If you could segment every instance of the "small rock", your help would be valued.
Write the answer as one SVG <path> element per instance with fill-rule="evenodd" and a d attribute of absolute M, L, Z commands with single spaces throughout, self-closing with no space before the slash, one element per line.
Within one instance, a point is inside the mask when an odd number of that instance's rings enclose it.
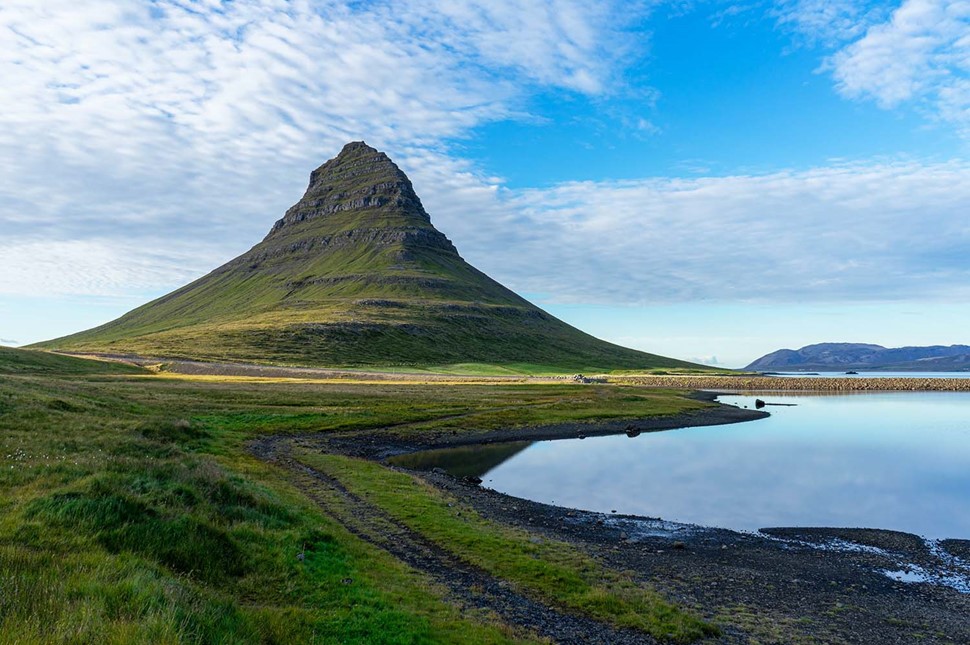
<path fill-rule="evenodd" d="M 619 538 L 620 540 L 625 541 L 629 539 L 629 537 L 627 533 L 623 532 L 621 532 Z"/>
<path fill-rule="evenodd" d="M 435 474 L 444 475 L 448 474 L 446 470 L 440 467 L 434 467 L 431 472 Z"/>

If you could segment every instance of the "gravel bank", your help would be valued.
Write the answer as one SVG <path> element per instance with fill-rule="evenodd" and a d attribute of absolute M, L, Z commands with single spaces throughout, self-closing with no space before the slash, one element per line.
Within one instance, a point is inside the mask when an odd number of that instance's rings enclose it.
<path fill-rule="evenodd" d="M 637 385 L 661 388 L 703 390 L 787 391 L 853 392 L 900 391 L 970 391 L 970 379 L 958 378 L 917 378 L 907 377 L 877 378 L 855 377 L 849 378 L 742 376 L 606 376 L 608 382 L 627 385 Z"/>

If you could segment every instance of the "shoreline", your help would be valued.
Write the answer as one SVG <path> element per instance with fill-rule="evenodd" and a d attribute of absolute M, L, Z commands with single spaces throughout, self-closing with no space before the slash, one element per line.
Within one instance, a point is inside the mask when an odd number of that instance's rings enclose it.
<path fill-rule="evenodd" d="M 251 443 L 250 452 L 270 462 L 278 450 L 293 447 L 367 459 L 410 474 L 466 503 L 484 518 L 530 532 L 538 537 L 570 543 L 619 570 L 635 572 L 638 578 L 667 597 L 713 621 L 746 627 L 727 629 L 718 643 L 771 642 L 786 643 L 803 638 L 809 642 L 909 643 L 917 634 L 926 643 L 970 642 L 970 592 L 945 584 L 950 580 L 970 581 L 970 540 L 925 540 L 919 536 L 890 530 L 811 527 L 765 528 L 753 533 L 672 522 L 643 516 L 599 513 L 544 504 L 515 497 L 438 472 L 418 471 L 387 464 L 389 457 L 430 449 L 521 441 L 549 440 L 625 433 L 631 427 L 637 432 L 659 432 L 667 429 L 736 423 L 768 416 L 760 411 L 719 405 L 666 417 L 587 423 L 569 423 L 458 435 L 439 431 L 414 439 L 394 434 L 394 427 L 328 436 L 274 436 Z M 692 397 L 712 402 L 719 392 L 693 391 Z"/>
<path fill-rule="evenodd" d="M 587 437 L 618 435 L 630 432 L 645 433 L 690 427 L 725 425 L 769 417 L 768 412 L 719 404 L 714 400 L 723 393 L 711 391 L 694 391 L 688 398 L 714 403 L 715 406 L 670 415 L 642 418 L 584 422 L 571 422 L 457 434 L 450 431 L 432 431 L 418 438 L 414 437 L 388 436 L 387 429 L 357 432 L 347 438 L 333 437 L 330 442 L 341 454 L 381 462 L 387 458 L 421 451 L 475 445 L 487 445 L 512 442 L 575 439 L 581 435 Z"/>

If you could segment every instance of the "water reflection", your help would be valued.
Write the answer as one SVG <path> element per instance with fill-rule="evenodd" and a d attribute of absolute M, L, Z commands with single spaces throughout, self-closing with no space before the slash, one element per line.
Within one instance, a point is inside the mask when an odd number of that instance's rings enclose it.
<path fill-rule="evenodd" d="M 430 470 L 434 468 L 441 468 L 458 478 L 470 476 L 482 478 L 485 474 L 530 446 L 535 442 L 523 441 L 521 442 L 507 442 L 496 444 L 468 446 L 426 451 L 393 457 L 387 461 L 392 464 L 417 470 Z"/>
<path fill-rule="evenodd" d="M 447 463 L 427 460 L 423 467 L 441 466 L 457 475 L 476 474 L 498 491 L 539 501 L 603 512 L 610 510 L 714 526 L 750 530 L 770 526 L 884 527 L 935 537 L 970 538 L 970 393 L 872 393 L 864 396 L 760 396 L 770 403 L 795 403 L 796 407 L 770 406 L 771 418 L 742 424 L 645 433 L 634 439 L 619 436 L 510 445 L 505 455 L 500 445 L 481 447 L 467 459 L 454 452 Z M 725 403 L 754 407 L 754 396 L 722 396 Z"/>

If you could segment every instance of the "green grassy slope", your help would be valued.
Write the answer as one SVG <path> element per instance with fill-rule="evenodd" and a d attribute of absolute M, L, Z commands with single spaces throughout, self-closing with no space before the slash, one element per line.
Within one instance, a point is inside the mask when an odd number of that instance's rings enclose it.
<path fill-rule="evenodd" d="M 128 364 L 109 361 L 95 360 L 55 354 L 43 351 L 0 347 L 0 375 L 31 374 L 50 374 L 63 375 L 82 374 L 86 375 L 109 374 L 125 374 L 148 373 L 142 368 Z"/>
<path fill-rule="evenodd" d="M 49 348 L 132 353 L 160 356 L 330 366 L 428 366 L 473 363 L 496 365 L 532 363 L 547 371 L 563 371 L 699 367 L 683 362 L 620 347 L 592 337 L 549 315 L 465 262 L 450 241 L 434 227 L 405 175 L 384 155 L 363 144 L 348 144 L 338 156 L 313 172 L 306 194 L 253 249 L 200 279 L 101 327 L 40 344 Z"/>

